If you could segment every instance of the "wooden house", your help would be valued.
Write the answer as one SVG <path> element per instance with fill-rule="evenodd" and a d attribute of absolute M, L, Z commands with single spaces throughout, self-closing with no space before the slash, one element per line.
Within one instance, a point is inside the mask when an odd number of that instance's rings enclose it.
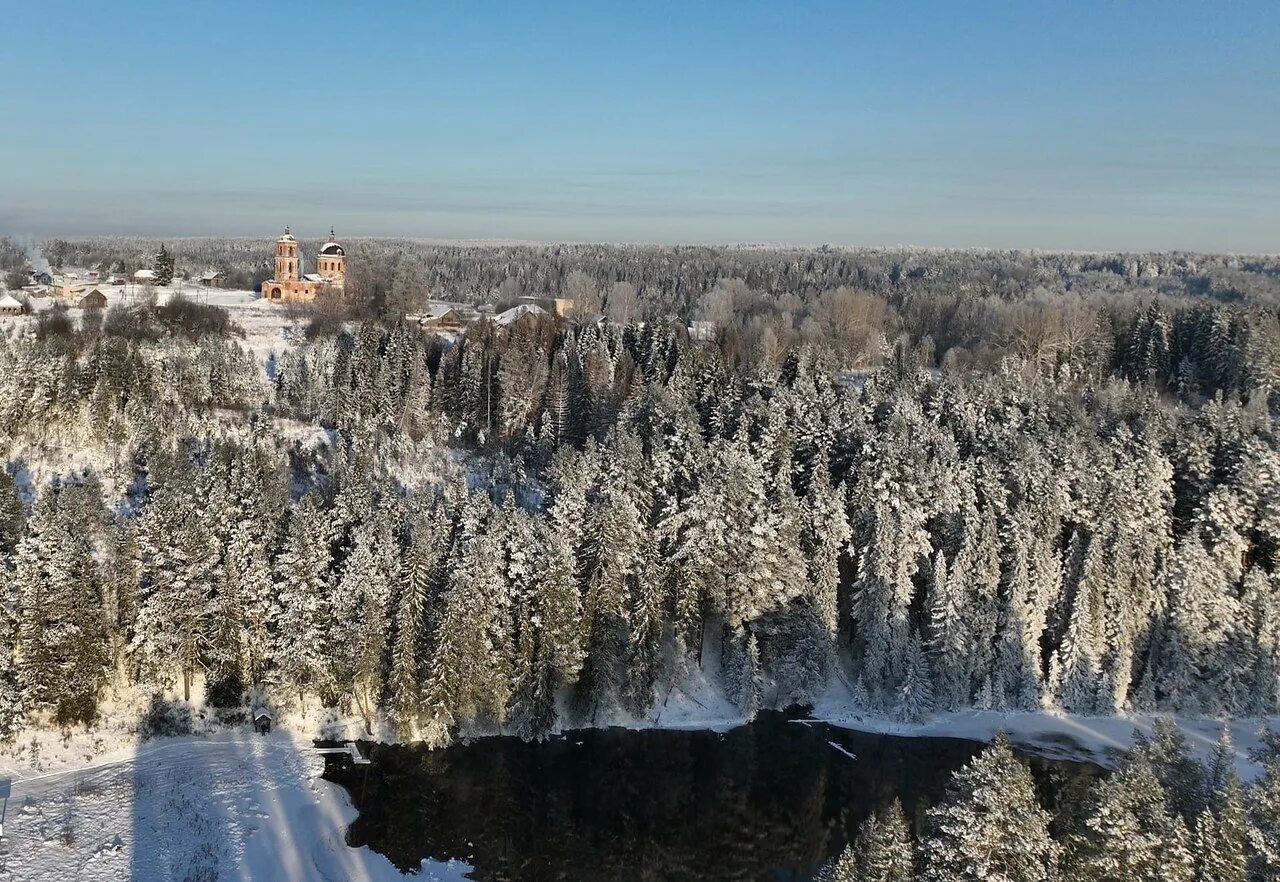
<path fill-rule="evenodd" d="M 105 296 L 97 287 L 93 287 L 92 289 L 86 292 L 76 301 L 76 305 L 82 309 L 105 309 L 107 306 L 107 300 Z"/>

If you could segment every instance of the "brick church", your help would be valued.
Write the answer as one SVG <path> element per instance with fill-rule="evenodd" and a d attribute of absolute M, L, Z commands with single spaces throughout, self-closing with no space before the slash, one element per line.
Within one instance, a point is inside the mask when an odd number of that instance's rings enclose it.
<path fill-rule="evenodd" d="M 314 300 L 321 292 L 330 290 L 342 293 L 345 281 L 345 251 L 337 241 L 332 230 L 326 243 L 321 247 L 317 257 L 315 273 L 303 273 L 303 259 L 300 253 L 298 240 L 292 235 L 289 227 L 285 227 L 283 235 L 276 240 L 275 271 L 273 278 L 263 282 L 261 289 L 262 297 L 270 301 L 308 302 Z"/>

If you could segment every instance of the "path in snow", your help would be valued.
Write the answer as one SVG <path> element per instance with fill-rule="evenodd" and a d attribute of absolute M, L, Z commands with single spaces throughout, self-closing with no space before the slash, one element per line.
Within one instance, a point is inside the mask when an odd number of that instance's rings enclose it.
<path fill-rule="evenodd" d="M 380 854 L 348 847 L 343 838 L 355 812 L 340 787 L 319 779 L 324 760 L 305 743 L 280 733 L 272 736 L 167 739 L 77 770 L 13 780 L 0 785 L 6 840 L 0 860 L 0 879 L 58 882 L 69 880 L 186 880 L 204 882 L 219 880 L 360 880 L 401 882 L 405 877 Z M 425 866 L 419 878 L 436 882 L 466 878 L 464 863 Z"/>

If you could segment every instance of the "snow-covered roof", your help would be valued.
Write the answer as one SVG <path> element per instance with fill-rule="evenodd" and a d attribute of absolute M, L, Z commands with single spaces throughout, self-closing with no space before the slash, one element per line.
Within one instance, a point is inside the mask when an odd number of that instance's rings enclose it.
<path fill-rule="evenodd" d="M 223 274 L 217 270 L 209 270 L 199 276 L 198 279 L 202 281 L 210 280 L 218 277 Z"/>
<path fill-rule="evenodd" d="M 254 720 L 264 717 L 268 719 L 273 719 L 273 715 L 266 707 L 259 707 L 254 709 L 253 714 Z"/>
<path fill-rule="evenodd" d="M 423 315 L 428 318 L 436 319 L 441 318 L 451 312 L 457 312 L 457 307 L 451 304 L 445 303 L 434 303 L 429 304 Z"/>
<path fill-rule="evenodd" d="M 322 282 L 326 280 L 324 276 L 313 273 L 303 274 L 303 280 L 314 282 Z"/>
<path fill-rule="evenodd" d="M 5 309 L 24 308 L 24 304 L 12 295 L 7 293 L 0 297 L 0 309 Z"/>
<path fill-rule="evenodd" d="M 497 315 L 494 320 L 500 326 L 506 326 L 527 316 L 545 315 L 546 311 L 535 304 L 522 303 Z"/>
<path fill-rule="evenodd" d="M 344 255 L 345 252 L 342 246 L 336 242 L 331 241 L 322 246 L 319 253 L 323 255 Z"/>
<path fill-rule="evenodd" d="M 153 270 L 147 269 L 143 269 L 135 272 L 134 277 L 135 280 L 154 279 L 156 274 Z"/>

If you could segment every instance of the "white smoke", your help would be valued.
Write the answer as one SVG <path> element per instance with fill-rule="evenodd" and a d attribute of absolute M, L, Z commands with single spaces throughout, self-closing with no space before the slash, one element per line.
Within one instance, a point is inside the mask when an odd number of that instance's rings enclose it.
<path fill-rule="evenodd" d="M 39 272 L 49 272 L 51 268 L 49 262 L 44 256 L 40 247 L 33 238 L 27 238 L 25 245 L 28 262 L 34 271 Z"/>

